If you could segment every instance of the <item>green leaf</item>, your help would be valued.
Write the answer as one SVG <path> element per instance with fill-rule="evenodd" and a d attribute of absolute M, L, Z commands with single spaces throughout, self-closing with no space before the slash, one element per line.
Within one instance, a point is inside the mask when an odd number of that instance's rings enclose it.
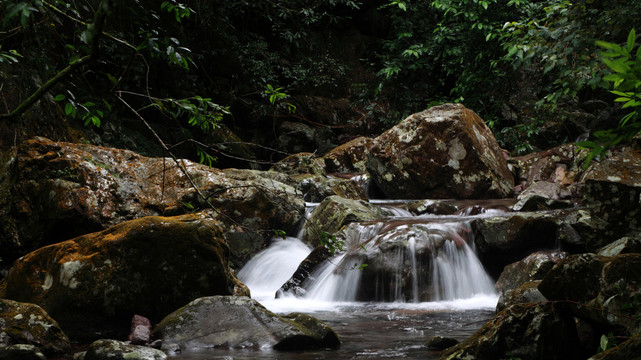
<path fill-rule="evenodd" d="M 636 29 L 632 28 L 629 33 L 627 40 L 627 48 L 628 52 L 632 52 L 633 49 L 635 44 L 636 38 L 635 30 Z"/>
<path fill-rule="evenodd" d="M 75 108 L 71 103 L 67 103 L 65 106 L 65 115 L 69 115 L 73 113 L 75 113 Z"/>
<path fill-rule="evenodd" d="M 598 40 L 594 42 L 596 43 L 596 45 L 602 48 L 606 49 L 611 50 L 621 55 L 623 54 L 623 49 L 618 44 Z"/>
<path fill-rule="evenodd" d="M 62 94 L 59 94 L 55 96 L 54 101 L 61 101 L 65 99 L 66 97 L 66 96 Z"/>

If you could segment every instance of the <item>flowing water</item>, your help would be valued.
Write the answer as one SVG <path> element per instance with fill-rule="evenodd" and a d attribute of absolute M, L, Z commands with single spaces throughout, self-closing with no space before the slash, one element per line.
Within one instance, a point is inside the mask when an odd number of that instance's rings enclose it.
<path fill-rule="evenodd" d="M 238 276 L 251 290 L 252 297 L 276 313 L 306 312 L 328 323 L 338 334 L 342 342 L 340 349 L 299 352 L 279 352 L 271 350 L 231 349 L 213 349 L 185 352 L 173 357 L 186 360 L 207 359 L 368 359 L 378 358 L 399 359 L 438 359 L 440 352 L 428 350 L 424 343 L 433 336 L 440 335 L 462 340 L 468 337 L 493 316 L 498 296 L 494 292 L 494 282 L 486 273 L 475 254 L 470 222 L 471 217 L 485 215 L 429 216 L 412 217 L 406 211 L 395 209 L 386 221 L 352 223 L 337 236 L 345 243 L 344 251 L 321 264 L 302 285 L 304 296 L 299 298 L 291 294 L 275 298 L 276 291 L 288 280 L 312 249 L 297 238 L 275 239 L 269 247 L 257 255 L 239 271 Z"/>

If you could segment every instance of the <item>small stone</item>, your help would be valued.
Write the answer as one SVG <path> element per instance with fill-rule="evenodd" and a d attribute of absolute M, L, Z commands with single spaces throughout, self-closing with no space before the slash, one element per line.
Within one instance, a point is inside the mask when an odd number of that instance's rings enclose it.
<path fill-rule="evenodd" d="M 458 344 L 460 342 L 459 341 L 453 338 L 444 337 L 439 335 L 432 338 L 426 343 L 426 346 L 431 350 L 443 350 Z"/>

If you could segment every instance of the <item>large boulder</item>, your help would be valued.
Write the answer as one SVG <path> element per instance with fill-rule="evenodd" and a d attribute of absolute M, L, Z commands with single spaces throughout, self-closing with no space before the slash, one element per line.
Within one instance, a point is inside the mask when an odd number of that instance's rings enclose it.
<path fill-rule="evenodd" d="M 162 349 L 169 352 L 183 350 L 221 347 L 234 348 L 253 348 L 258 349 L 269 347 L 279 350 L 299 350 L 317 348 L 337 348 L 340 342 L 335 332 L 324 323 L 305 314 L 291 314 L 285 317 L 273 313 L 254 300 L 247 297 L 214 296 L 197 299 L 165 317 L 156 328 L 154 332 L 156 337 L 162 339 Z"/>
<path fill-rule="evenodd" d="M 514 180 L 503 154 L 489 129 L 478 115 L 460 104 L 445 104 L 410 116 L 400 123 L 376 138 L 368 156 L 366 166 L 374 181 L 387 197 L 409 199 L 440 198 L 504 198 L 513 194 Z"/>
<path fill-rule="evenodd" d="M 542 303 L 540 304 L 524 304 L 514 305 L 502 311 L 470 337 L 461 343 L 444 351 L 441 355 L 440 360 L 450 360 L 457 359 L 464 360 L 511 359 L 517 358 L 523 360 L 554 359 L 562 360 L 585 359 L 590 353 L 581 348 L 574 320 L 571 314 L 555 303 Z"/>
<path fill-rule="evenodd" d="M 10 345 L 6 346 L 0 345 L 0 360 L 46 360 L 46 358 L 42 352 L 35 345 L 23 344 L 18 344 L 14 345 Z"/>
<path fill-rule="evenodd" d="M 513 305 L 519 304 L 536 303 L 547 301 L 547 299 L 542 295 L 538 289 L 538 287 L 540 280 L 527 282 L 515 288 L 513 288 L 503 291 L 499 297 L 495 311 L 499 312 Z"/>
<path fill-rule="evenodd" d="M 17 302 L 12 300 L 0 299 L 0 346 L 5 346 L 21 344 L 28 344 L 36 346 L 40 351 L 48 356 L 62 355 L 71 352 L 71 346 L 70 341 L 55 321 L 40 307 L 34 304 Z"/>
<path fill-rule="evenodd" d="M 279 229 L 293 233 L 304 213 L 304 202 L 295 189 L 282 182 L 285 175 L 247 170 L 219 170 L 185 160 L 179 160 L 189 177 L 170 159 L 144 157 L 133 152 L 84 144 L 56 142 L 37 137 L 20 145 L 16 153 L 4 164 L 0 176 L 0 244 L 3 250 L 3 261 L 10 261 L 42 246 L 91 232 L 102 230 L 125 221 L 146 216 L 177 215 L 212 206 L 216 209 L 213 214 L 221 223 L 231 245 L 236 241 L 248 242 L 251 248 L 247 253 L 261 249 L 270 235 L 269 229 Z M 235 257 L 241 263 L 250 255 L 242 253 Z M 207 197 L 208 201 L 202 199 L 197 192 Z"/>
<path fill-rule="evenodd" d="M 576 317 L 588 320 L 599 325 L 603 328 L 612 330 L 623 328 L 629 333 L 634 335 L 641 334 L 641 324 L 637 319 L 641 312 L 638 299 L 641 294 L 641 254 L 623 254 L 612 257 L 606 257 L 593 254 L 570 255 L 552 268 L 537 287 L 548 300 L 564 303 L 571 309 Z"/>
<path fill-rule="evenodd" d="M 471 223 L 475 233 L 475 243 L 479 257 L 493 277 L 498 277 L 504 267 L 522 259 L 532 253 L 541 250 L 555 249 L 557 242 L 561 219 L 563 219 L 552 214 L 536 213 L 517 213 L 506 216 L 487 217 L 476 219 Z"/>
<path fill-rule="evenodd" d="M 248 294 L 247 288 L 237 280 L 228 265 L 228 249 L 220 227 L 205 213 L 172 217 L 147 217 L 122 223 L 100 232 L 89 234 L 39 249 L 20 258 L 10 270 L 8 276 L 0 282 L 0 298 L 10 299 L 38 304 L 48 312 L 72 339 L 94 340 L 101 336 L 110 335 L 125 339 L 130 320 L 134 314 L 143 314 L 156 322 L 177 308 L 194 299 L 206 295 Z"/>
<path fill-rule="evenodd" d="M 589 207 L 590 214 L 594 224 L 590 230 L 585 232 L 589 250 L 594 251 L 611 242 L 625 236 L 633 236 L 641 232 L 641 153 L 629 152 L 615 153 L 602 161 L 594 164 L 585 172 L 581 178 L 585 183 L 585 196 L 583 200 L 584 204 Z"/>

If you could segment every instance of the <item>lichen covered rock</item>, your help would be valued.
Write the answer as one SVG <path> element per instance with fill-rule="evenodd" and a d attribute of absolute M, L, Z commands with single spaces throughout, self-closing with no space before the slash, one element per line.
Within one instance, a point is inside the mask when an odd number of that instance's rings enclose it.
<path fill-rule="evenodd" d="M 123 339 L 127 334 L 127 325 L 134 314 L 143 314 L 156 322 L 175 309 L 196 298 L 206 295 L 219 294 L 223 295 L 248 294 L 246 287 L 236 279 L 228 265 L 228 249 L 221 230 L 216 221 L 201 213 L 176 217 L 147 217 L 122 223 L 106 230 L 45 247 L 26 255 L 17 261 L 0 284 L 0 297 L 38 304 L 48 312 L 72 339 L 92 340 L 109 334 Z"/>
<path fill-rule="evenodd" d="M 254 300 L 247 297 L 214 296 L 196 299 L 163 319 L 154 331 L 155 336 L 162 339 L 162 349 L 166 351 L 178 351 L 186 349 L 213 348 L 217 347 L 234 348 L 252 348 L 259 349 L 268 347 L 280 350 L 299 350 L 317 348 L 337 348 L 340 343 L 337 335 L 330 327 L 309 315 L 293 314 L 283 317 L 273 313 Z"/>
<path fill-rule="evenodd" d="M 71 349 L 70 341 L 55 321 L 40 307 L 34 304 L 17 302 L 12 300 L 0 299 L 0 346 L 4 346 L 20 344 L 28 344 L 36 346 L 40 351 L 49 356 L 60 355 L 68 353 Z"/>
<path fill-rule="evenodd" d="M 490 130 L 478 115 L 460 104 L 445 104 L 410 116 L 400 123 L 376 138 L 367 159 L 366 166 L 374 181 L 387 197 L 406 199 L 445 198 L 504 198 L 513 194 L 514 180 L 503 154 Z"/>
<path fill-rule="evenodd" d="M 373 139 L 365 137 L 358 137 L 329 151 L 323 158 L 326 170 L 329 173 L 363 173 L 367 172 L 366 163 L 367 155 L 374 142 Z"/>

